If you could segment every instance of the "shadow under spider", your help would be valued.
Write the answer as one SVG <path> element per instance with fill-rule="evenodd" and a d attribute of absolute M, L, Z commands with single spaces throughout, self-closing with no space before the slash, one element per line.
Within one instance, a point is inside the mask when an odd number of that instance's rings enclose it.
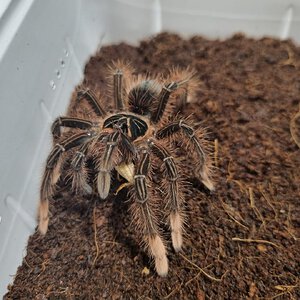
<path fill-rule="evenodd" d="M 197 177 L 190 177 L 186 179 L 187 184 L 188 183 L 192 185 L 190 186 L 198 190 L 203 193 L 208 194 L 206 195 L 211 195 L 215 192 L 209 190 Z"/>
<path fill-rule="evenodd" d="M 131 216 L 129 212 L 128 190 L 129 189 L 125 188 L 118 192 L 118 194 L 112 199 L 112 208 L 109 217 L 109 226 L 113 231 L 113 236 L 115 237 L 115 241 L 127 247 L 130 252 L 130 256 L 133 258 L 139 254 L 140 250 L 139 243 L 133 238 L 128 233 L 133 230 L 131 227 Z M 126 227 L 129 227 L 129 230 L 126 230 Z"/>
<path fill-rule="evenodd" d="M 109 228 L 113 229 L 113 234 L 116 242 L 121 244 L 129 250 L 129 255 L 132 260 L 136 257 L 139 257 L 142 266 L 146 266 L 150 269 L 155 273 L 153 264 L 151 259 L 139 242 L 134 238 L 135 234 L 133 226 L 131 223 L 132 217 L 129 211 L 130 204 L 128 194 L 128 189 L 124 188 L 115 196 L 110 199 L 112 202 L 112 208 L 109 215 Z M 159 224 L 163 232 L 167 232 L 170 230 L 166 224 Z M 170 253 L 176 253 L 171 246 Z M 128 226 L 129 230 L 125 228 Z M 167 242 L 170 243 L 169 239 Z M 170 263 L 172 260 L 170 258 Z"/>

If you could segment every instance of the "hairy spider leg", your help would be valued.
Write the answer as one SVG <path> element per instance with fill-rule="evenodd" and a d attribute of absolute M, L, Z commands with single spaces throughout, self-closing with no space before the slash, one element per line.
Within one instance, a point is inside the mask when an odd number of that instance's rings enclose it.
<path fill-rule="evenodd" d="M 86 157 L 88 149 L 88 147 L 90 143 L 85 143 L 80 146 L 80 147 L 76 152 L 71 162 L 70 168 L 66 177 L 68 177 L 71 182 L 71 189 L 77 194 L 81 192 L 83 192 L 86 194 L 91 194 L 92 192 L 92 188 L 88 183 L 87 181 L 88 177 L 88 173 L 86 163 Z"/>
<path fill-rule="evenodd" d="M 91 139 L 94 133 L 90 132 L 83 132 L 85 133 L 76 134 L 70 137 L 64 141 L 60 144 L 56 144 L 50 153 L 47 160 L 44 174 L 41 187 L 40 194 L 39 219 L 39 231 L 43 234 L 47 233 L 49 218 L 49 200 L 53 196 L 55 184 L 56 184 L 60 176 L 60 158 L 63 152 L 67 151 Z"/>
<path fill-rule="evenodd" d="M 188 86 L 186 86 L 185 88 L 184 86 L 183 92 L 180 94 L 179 99 L 177 105 L 177 109 L 176 111 L 178 112 L 182 110 L 186 105 L 188 101 L 187 102 L 188 96 Z"/>
<path fill-rule="evenodd" d="M 118 110 L 122 110 L 124 109 L 123 90 L 123 74 L 122 70 L 118 68 L 119 69 L 116 69 L 113 75 L 113 95 L 115 108 Z"/>
<path fill-rule="evenodd" d="M 170 96 L 172 92 L 176 90 L 178 87 L 178 83 L 174 82 L 172 82 L 168 84 L 163 86 L 158 96 L 158 105 L 155 112 L 153 113 L 151 117 L 151 121 L 155 123 L 158 123 L 163 115 L 164 112 Z"/>
<path fill-rule="evenodd" d="M 121 139 L 119 145 L 121 147 L 119 147 L 122 153 L 123 158 L 123 162 L 115 167 L 115 171 L 116 170 L 118 175 L 118 179 L 120 180 L 119 175 L 120 175 L 125 179 L 128 181 L 124 183 L 119 186 L 117 190 L 114 194 L 116 195 L 123 189 L 132 185 L 133 184 L 134 172 L 135 172 L 134 168 L 133 159 L 136 155 L 136 150 L 134 146 L 127 135 L 120 130 L 119 129 Z"/>
<path fill-rule="evenodd" d="M 106 128 L 111 128 L 111 130 L 118 131 L 119 135 L 116 142 L 118 147 L 119 152 L 122 153 L 122 160 L 119 164 L 115 163 L 114 167 L 118 174 L 125 178 L 128 182 L 121 185 L 116 192 L 116 194 L 122 189 L 133 184 L 134 169 L 133 158 L 136 157 L 136 150 L 133 144 L 131 139 L 134 139 L 141 134 L 140 130 L 145 128 L 136 125 L 134 121 L 129 118 L 128 115 L 121 114 L 117 114 L 105 120 L 103 127 Z M 146 125 L 145 123 L 140 125 Z M 133 128 L 138 128 L 134 130 Z"/>
<path fill-rule="evenodd" d="M 107 197 L 109 193 L 111 181 L 111 173 L 112 169 L 118 164 L 115 162 L 115 158 L 118 153 L 118 149 L 117 147 L 119 142 L 119 138 L 120 134 L 119 131 L 115 131 L 109 135 L 108 134 L 108 138 L 106 142 L 105 149 L 100 159 L 99 165 L 98 166 L 97 187 L 100 198 L 103 199 L 107 198 Z"/>
<path fill-rule="evenodd" d="M 97 97 L 94 92 L 90 89 L 86 88 L 87 89 L 82 89 L 78 88 L 77 95 L 77 100 L 79 101 L 82 99 L 86 99 L 93 109 L 97 116 L 104 117 L 106 116 L 106 112 L 97 99 Z"/>
<path fill-rule="evenodd" d="M 186 69 L 182 69 L 177 67 L 175 67 L 170 70 L 170 72 L 166 80 L 168 82 L 175 81 L 175 82 L 183 78 L 185 79 L 181 80 L 182 84 L 182 89 L 178 96 L 176 97 L 175 102 L 175 111 L 176 113 L 183 110 L 185 106 L 188 102 L 188 98 L 196 96 L 195 95 L 195 91 L 198 86 L 199 86 L 199 82 L 197 78 L 196 79 L 197 72 L 194 70 L 188 67 Z"/>
<path fill-rule="evenodd" d="M 200 172 L 201 181 L 210 191 L 214 191 L 214 185 L 212 181 L 209 177 L 209 168 L 207 164 L 207 158 L 203 148 L 202 149 L 201 143 L 199 139 L 196 135 L 194 128 L 188 124 L 183 120 L 172 122 L 168 124 L 159 130 L 156 134 L 156 139 L 162 139 L 166 137 L 174 134 L 181 131 L 184 135 L 192 144 L 197 154 L 199 160 Z"/>
<path fill-rule="evenodd" d="M 117 60 L 112 63 L 109 67 L 109 78 L 110 78 L 108 86 L 112 89 L 112 97 L 115 110 L 119 111 L 123 111 L 128 109 L 128 103 L 126 95 L 126 91 L 132 84 L 134 82 L 133 75 L 134 70 L 129 63 L 121 60 Z"/>
<path fill-rule="evenodd" d="M 154 216 L 154 214 L 148 202 L 152 200 L 148 192 L 147 183 L 147 177 L 149 177 L 150 163 L 150 156 L 147 150 L 142 150 L 140 159 L 137 165 L 136 173 L 134 177 L 134 198 L 137 208 L 134 212 L 134 217 L 137 221 L 137 224 L 141 229 L 144 235 L 146 244 L 151 255 L 154 258 L 156 271 L 161 276 L 166 276 L 168 272 L 168 262 L 166 248 L 162 239 L 159 232 L 157 221 Z"/>
<path fill-rule="evenodd" d="M 150 140 L 149 145 L 153 153 L 157 157 L 163 162 L 163 166 L 165 170 L 165 175 L 167 182 L 167 187 L 166 185 L 168 202 L 167 206 L 171 212 L 169 217 L 173 249 L 177 252 L 181 250 L 183 242 L 182 234 L 183 228 L 184 219 L 182 205 L 182 195 L 180 191 L 179 184 L 179 176 L 177 168 L 174 159 L 171 154 L 164 146 L 157 142 Z"/>
<path fill-rule="evenodd" d="M 51 131 L 53 136 L 53 138 L 57 138 L 61 136 L 61 127 L 75 128 L 84 130 L 91 129 L 92 126 L 93 128 L 93 123 L 87 120 L 82 119 L 74 117 L 60 117 L 56 118 L 51 127 Z"/>
<path fill-rule="evenodd" d="M 186 79 L 179 81 L 173 81 L 170 83 L 164 85 L 159 93 L 157 101 L 158 101 L 158 105 L 155 111 L 151 116 L 151 121 L 154 123 L 158 123 L 161 119 L 164 113 L 171 94 L 180 88 L 185 87 L 190 79 L 191 78 L 186 78 Z"/>

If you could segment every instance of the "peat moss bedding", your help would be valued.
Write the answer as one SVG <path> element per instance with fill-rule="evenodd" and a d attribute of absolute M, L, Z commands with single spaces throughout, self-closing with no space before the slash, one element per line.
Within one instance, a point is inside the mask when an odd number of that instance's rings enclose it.
<path fill-rule="evenodd" d="M 123 43 L 102 48 L 85 66 L 85 79 L 90 87 L 103 92 L 105 88 L 107 66 L 114 60 L 121 59 L 131 62 L 138 73 L 165 73 L 173 66 L 185 67 L 190 66 L 196 70 L 200 83 L 194 103 L 190 103 L 184 108 L 183 116 L 193 115 L 194 120 L 209 128 L 215 167 L 216 191 L 210 195 L 202 184 L 190 177 L 191 186 L 186 195 L 187 226 L 183 252 L 176 254 L 168 243 L 170 265 L 168 277 L 164 278 L 157 276 L 150 260 L 140 247 L 134 229 L 130 225 L 131 220 L 125 190 L 103 202 L 97 196 L 81 197 L 69 195 L 67 187 L 61 189 L 51 204 L 50 228 L 44 238 L 37 232 L 29 238 L 26 256 L 15 277 L 14 282 L 4 299 L 241 299 L 300 299 L 300 204 L 300 150 L 297 144 L 300 138 L 300 120 L 292 117 L 299 111 L 300 95 L 300 49 L 291 42 L 267 38 L 256 40 L 237 35 L 224 41 L 207 39 L 197 36 L 187 39 L 168 33 L 163 33 L 153 38 L 143 41 L 136 47 Z M 188 170 L 191 166 L 189 161 L 184 161 Z M 73 105 L 69 114 L 75 114 Z"/>

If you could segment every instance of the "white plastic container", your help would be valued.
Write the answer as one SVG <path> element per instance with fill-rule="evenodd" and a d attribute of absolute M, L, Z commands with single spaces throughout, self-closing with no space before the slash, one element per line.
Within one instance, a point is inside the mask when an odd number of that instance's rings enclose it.
<path fill-rule="evenodd" d="M 28 236 L 33 233 L 36 225 L 36 211 L 39 194 L 39 186 L 44 164 L 51 147 L 50 126 L 55 117 L 64 113 L 74 86 L 82 79 L 84 63 L 102 45 L 124 41 L 135 44 L 142 39 L 162 31 L 171 31 L 187 36 L 198 34 L 211 38 L 225 38 L 236 32 L 243 32 L 250 36 L 259 37 L 266 35 L 273 36 L 283 39 L 291 38 L 300 43 L 300 0 L 226 0 L 101 0 L 51 0 L 47 1 L 37 0 L 0 0 L 0 135 L 0 296 L 5 294 L 7 285 L 13 281 L 13 277 L 25 254 Z"/>

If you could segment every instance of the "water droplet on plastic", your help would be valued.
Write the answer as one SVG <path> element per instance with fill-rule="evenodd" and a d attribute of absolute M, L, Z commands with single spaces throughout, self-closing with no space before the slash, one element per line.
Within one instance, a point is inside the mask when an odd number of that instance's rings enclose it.
<path fill-rule="evenodd" d="M 0 216 L 0 223 L 1 225 L 2 217 L 2 216 Z"/>
<path fill-rule="evenodd" d="M 60 62 L 62 68 L 66 67 L 65 66 L 65 62 L 62 58 Z"/>
<path fill-rule="evenodd" d="M 61 77 L 61 72 L 58 70 L 56 70 L 55 73 L 58 79 L 62 78 Z"/>
<path fill-rule="evenodd" d="M 52 89 L 53 90 L 57 89 L 56 88 L 56 87 L 55 83 L 52 79 L 49 84 L 50 84 L 50 86 Z"/>
<path fill-rule="evenodd" d="M 69 55 L 69 54 L 68 50 L 64 49 L 64 53 L 67 58 Z"/>

